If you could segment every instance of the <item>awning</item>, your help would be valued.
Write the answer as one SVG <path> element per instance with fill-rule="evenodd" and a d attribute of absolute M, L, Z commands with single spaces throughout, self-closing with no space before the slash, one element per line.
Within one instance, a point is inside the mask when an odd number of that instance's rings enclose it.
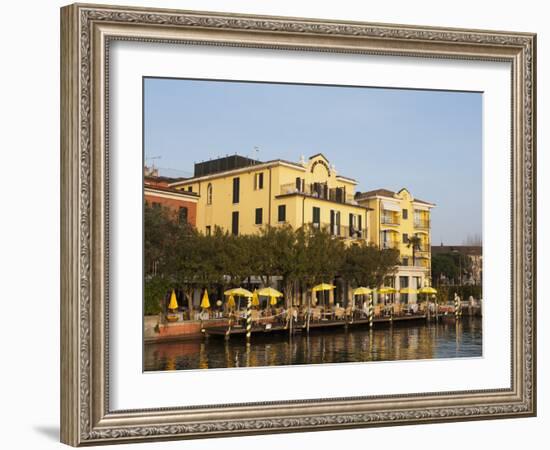
<path fill-rule="evenodd" d="M 400 212 L 401 210 L 399 204 L 392 202 L 386 201 L 382 201 L 382 209 L 391 211 Z"/>

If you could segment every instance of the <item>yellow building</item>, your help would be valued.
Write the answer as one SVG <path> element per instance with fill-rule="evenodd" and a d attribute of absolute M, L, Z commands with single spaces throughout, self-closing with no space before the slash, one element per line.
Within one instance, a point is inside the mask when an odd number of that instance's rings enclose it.
<path fill-rule="evenodd" d="M 403 303 L 416 303 L 417 296 L 413 291 L 430 283 L 431 261 L 430 212 L 435 204 L 414 198 L 408 190 L 404 188 L 397 192 L 381 189 L 357 194 L 355 198 L 359 204 L 371 209 L 367 224 L 369 232 L 368 240 L 383 248 L 394 248 L 399 250 L 401 263 L 395 276 L 388 283 L 400 291 L 396 298 Z M 409 239 L 414 236 L 420 239 L 417 245 L 412 245 Z"/>
<path fill-rule="evenodd" d="M 357 181 L 338 174 L 335 168 L 324 155 L 318 154 L 297 163 L 280 160 L 261 162 L 236 155 L 196 164 L 194 177 L 172 183 L 169 187 L 194 193 L 199 196 L 196 223 L 197 229 L 207 235 L 217 226 L 234 234 L 252 234 L 258 232 L 262 226 L 288 224 L 295 228 L 310 224 L 317 227 L 326 227 L 333 235 L 349 241 L 367 238 L 367 206 L 358 204 L 354 197 Z"/>

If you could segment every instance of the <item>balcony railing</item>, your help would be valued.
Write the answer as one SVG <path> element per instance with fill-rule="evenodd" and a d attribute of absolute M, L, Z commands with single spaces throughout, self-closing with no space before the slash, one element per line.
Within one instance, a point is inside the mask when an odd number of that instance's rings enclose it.
<path fill-rule="evenodd" d="M 414 222 L 414 227 L 417 229 L 426 229 L 426 230 L 430 228 L 430 220 L 420 220 Z"/>
<path fill-rule="evenodd" d="M 401 244 L 397 241 L 387 241 L 381 243 L 381 248 L 384 249 L 399 249 L 400 245 Z"/>
<path fill-rule="evenodd" d="M 313 223 L 309 224 L 314 228 L 321 229 L 328 231 L 332 236 L 351 239 L 366 239 L 367 231 L 364 227 L 360 230 L 355 227 L 351 227 L 344 225 L 339 226 L 335 224 L 331 225 L 330 223 Z"/>
<path fill-rule="evenodd" d="M 348 194 L 344 187 L 329 188 L 325 183 L 302 184 L 299 188 L 295 183 L 290 183 L 288 184 L 284 184 L 280 186 L 280 192 L 282 195 L 287 194 L 299 193 L 316 198 L 333 201 L 339 203 L 358 205 L 354 198 L 353 194 Z"/>
<path fill-rule="evenodd" d="M 394 214 L 383 211 L 382 214 L 381 219 L 381 223 L 385 225 L 399 225 L 400 223 L 400 219 L 398 214 Z"/>

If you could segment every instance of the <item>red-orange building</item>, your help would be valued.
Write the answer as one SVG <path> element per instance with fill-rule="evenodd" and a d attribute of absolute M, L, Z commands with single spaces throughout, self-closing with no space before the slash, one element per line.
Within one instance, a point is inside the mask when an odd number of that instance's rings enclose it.
<path fill-rule="evenodd" d="M 158 205 L 165 207 L 171 210 L 176 218 L 182 223 L 186 223 L 195 227 L 196 226 L 197 206 L 199 195 L 196 193 L 178 190 L 168 187 L 168 182 L 174 182 L 175 180 L 171 178 L 159 177 L 145 177 L 144 182 L 144 198 L 146 203 L 154 207 Z"/>

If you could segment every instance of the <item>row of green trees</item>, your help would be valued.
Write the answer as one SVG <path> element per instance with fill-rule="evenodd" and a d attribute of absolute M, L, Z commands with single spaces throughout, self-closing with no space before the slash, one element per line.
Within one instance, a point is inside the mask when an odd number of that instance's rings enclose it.
<path fill-rule="evenodd" d="M 322 282 L 331 282 L 337 276 L 341 277 L 353 286 L 364 286 L 377 287 L 382 285 L 386 276 L 393 274 L 399 262 L 399 252 L 393 249 L 381 250 L 362 241 L 347 247 L 342 240 L 336 239 L 325 229 L 306 227 L 295 229 L 289 226 L 263 227 L 259 233 L 252 235 L 231 235 L 217 226 L 209 236 L 199 233 L 195 228 L 175 221 L 167 208 L 145 206 L 144 215 L 145 289 L 145 314 L 155 314 L 160 310 L 159 301 L 169 289 L 176 288 L 182 290 L 187 298 L 189 311 L 193 309 L 192 298 L 194 289 L 241 286 L 252 276 L 259 277 L 264 285 L 270 285 L 274 276 L 281 277 L 285 296 L 288 300 L 297 287 L 305 291 Z"/>
<path fill-rule="evenodd" d="M 432 255 L 431 265 L 432 267 L 432 278 L 434 285 L 438 286 L 446 284 L 457 285 L 463 284 L 465 280 L 472 277 L 473 265 L 472 260 L 468 256 L 458 252 L 445 253 Z"/>

